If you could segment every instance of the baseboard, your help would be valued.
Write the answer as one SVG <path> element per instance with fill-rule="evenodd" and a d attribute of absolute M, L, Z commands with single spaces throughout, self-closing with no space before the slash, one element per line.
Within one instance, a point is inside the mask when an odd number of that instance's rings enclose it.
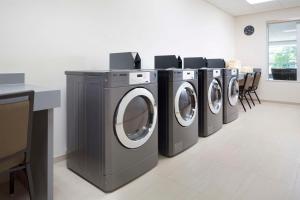
<path fill-rule="evenodd" d="M 300 106 L 300 103 L 292 102 L 279 101 L 271 100 L 266 100 L 262 99 L 261 101 L 263 102 L 272 103 L 282 104 L 295 105 Z"/>
<path fill-rule="evenodd" d="M 65 160 L 67 159 L 67 154 L 63 155 L 62 155 L 54 158 L 54 164 Z"/>

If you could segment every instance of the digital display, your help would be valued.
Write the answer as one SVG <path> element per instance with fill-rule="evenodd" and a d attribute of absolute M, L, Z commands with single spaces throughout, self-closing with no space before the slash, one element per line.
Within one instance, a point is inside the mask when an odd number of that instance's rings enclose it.
<path fill-rule="evenodd" d="M 130 73 L 129 76 L 129 84 L 132 85 L 139 84 L 150 83 L 150 72 L 146 72 L 140 73 L 141 72 L 137 73 Z"/>
<path fill-rule="evenodd" d="M 183 71 L 183 80 L 191 80 L 195 79 L 195 72 L 193 71 Z"/>

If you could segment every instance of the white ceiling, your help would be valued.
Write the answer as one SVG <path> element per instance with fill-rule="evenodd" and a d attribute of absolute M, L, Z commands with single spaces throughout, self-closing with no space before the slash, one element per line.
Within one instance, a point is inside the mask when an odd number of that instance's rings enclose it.
<path fill-rule="evenodd" d="M 300 6 L 300 0 L 276 0 L 268 2 L 253 5 L 249 4 L 246 0 L 205 0 L 208 2 L 225 11 L 235 16 L 250 14 L 268 11 L 276 10 L 294 7 Z"/>

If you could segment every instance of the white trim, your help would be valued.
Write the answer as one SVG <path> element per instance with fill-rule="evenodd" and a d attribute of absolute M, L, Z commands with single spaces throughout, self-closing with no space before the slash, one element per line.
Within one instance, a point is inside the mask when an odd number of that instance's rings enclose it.
<path fill-rule="evenodd" d="M 300 82 L 300 79 L 299 81 L 293 80 L 295 81 L 291 80 L 278 80 L 268 79 L 265 81 L 270 82 L 279 82 L 290 83 L 294 83 L 292 84 L 297 83 L 299 84 Z"/>
<path fill-rule="evenodd" d="M 185 82 L 181 84 L 177 91 L 175 96 L 174 103 L 175 115 L 178 121 L 182 126 L 186 127 L 191 125 L 195 119 L 197 112 L 198 107 L 197 96 L 193 86 L 188 82 Z M 188 120 L 186 120 L 181 116 L 179 106 L 179 100 L 181 92 L 186 88 L 190 90 L 192 94 L 195 101 L 195 108 L 193 108 L 193 111 L 192 118 Z"/>
<path fill-rule="evenodd" d="M 222 107 L 223 100 L 222 93 L 222 89 L 219 83 L 215 78 L 211 83 L 209 88 L 208 91 L 208 101 L 209 107 L 212 113 L 214 114 L 218 114 L 220 111 Z M 218 88 L 217 89 L 221 91 L 221 98 L 217 106 L 217 108 L 214 107 L 211 100 L 211 92 L 213 88 L 214 83 L 216 83 Z"/>
<path fill-rule="evenodd" d="M 238 102 L 239 90 L 237 79 L 236 77 L 232 77 L 229 83 L 228 90 L 228 94 L 227 92 L 229 103 L 232 107 L 233 106 L 237 105 Z M 233 85 L 238 87 L 234 89 L 237 89 L 237 93 L 236 96 L 232 97 L 231 92 Z"/>
<path fill-rule="evenodd" d="M 130 148 L 137 148 L 141 146 L 146 143 L 153 133 L 157 122 L 157 105 L 154 97 L 153 94 L 146 89 L 142 88 L 135 88 L 126 94 L 122 99 L 118 107 L 118 109 L 116 115 L 115 128 L 117 136 L 119 140 L 125 147 Z M 153 115 L 152 124 L 150 124 L 150 126 L 147 130 L 147 132 L 144 137 L 140 139 L 135 141 L 128 138 L 125 132 L 123 124 L 125 112 L 128 105 L 131 101 L 133 99 L 138 96 L 142 96 L 148 99 L 151 104 L 152 108 Z"/>

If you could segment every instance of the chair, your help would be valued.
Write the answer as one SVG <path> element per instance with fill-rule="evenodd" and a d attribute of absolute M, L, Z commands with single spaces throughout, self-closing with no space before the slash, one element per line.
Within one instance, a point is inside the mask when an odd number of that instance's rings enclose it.
<path fill-rule="evenodd" d="M 246 94 L 249 94 L 249 90 L 252 85 L 253 79 L 253 73 L 248 73 L 245 75 L 245 79 L 243 87 L 242 85 L 239 92 L 239 99 L 242 105 L 245 112 L 246 112 L 246 109 L 243 103 L 244 98 L 247 102 L 251 110 L 252 108 L 246 96 Z"/>
<path fill-rule="evenodd" d="M 34 91 L 28 91 L 26 92 L 10 94 L 0 95 L 0 174 L 8 173 L 10 176 L 10 194 L 14 194 L 14 181 L 16 172 L 20 171 L 24 171 L 26 175 L 29 191 L 30 199 L 34 199 L 34 193 L 33 182 L 32 178 L 30 157 L 31 153 L 31 141 L 32 123 L 33 113 Z"/>
<path fill-rule="evenodd" d="M 251 93 L 254 93 L 260 105 L 261 103 L 261 102 L 256 92 L 256 91 L 258 88 L 258 87 L 260 80 L 261 76 L 261 72 L 255 72 L 254 74 L 254 78 L 252 86 L 249 88 L 249 92 L 248 95 L 249 95 L 252 102 L 255 107 L 255 104 L 251 95 Z"/>

